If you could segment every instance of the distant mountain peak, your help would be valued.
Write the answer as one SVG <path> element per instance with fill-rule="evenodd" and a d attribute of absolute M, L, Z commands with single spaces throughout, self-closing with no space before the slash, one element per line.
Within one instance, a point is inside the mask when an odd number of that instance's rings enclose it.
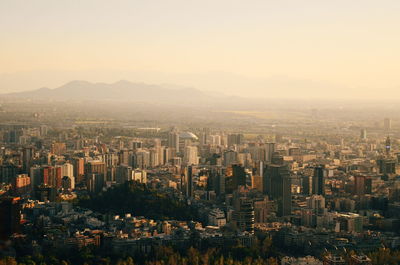
<path fill-rule="evenodd" d="M 52 90 L 50 88 L 46 87 L 42 87 L 37 90 L 39 91 L 47 91 Z"/>
<path fill-rule="evenodd" d="M 93 83 L 83 80 L 73 80 L 63 85 L 64 86 L 70 86 L 85 85 L 93 84 Z"/>
<path fill-rule="evenodd" d="M 2 95 L 5 97 L 22 98 L 33 99 L 74 100 L 83 101 L 88 100 L 92 101 L 95 100 L 130 101 L 153 102 L 167 103 L 171 104 L 194 101 L 206 101 L 210 98 L 206 94 L 197 89 L 172 85 L 155 85 L 136 82 L 132 82 L 125 80 L 120 80 L 114 83 L 94 83 L 82 80 L 74 80 L 54 89 L 42 88 L 36 90 Z"/>
<path fill-rule="evenodd" d="M 120 80 L 116 82 L 113 84 L 118 85 L 129 85 L 133 83 L 127 80 Z"/>

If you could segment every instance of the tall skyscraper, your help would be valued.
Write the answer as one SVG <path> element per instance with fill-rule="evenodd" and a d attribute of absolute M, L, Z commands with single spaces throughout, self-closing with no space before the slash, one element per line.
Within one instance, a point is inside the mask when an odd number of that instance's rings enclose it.
<path fill-rule="evenodd" d="M 198 151 L 196 146 L 187 146 L 185 147 L 184 158 L 184 163 L 187 165 L 197 165 L 199 162 Z"/>
<path fill-rule="evenodd" d="M 210 141 L 210 129 L 208 128 L 203 128 L 203 129 L 199 134 L 199 139 L 200 145 L 205 145 L 209 143 Z"/>
<path fill-rule="evenodd" d="M 68 180 L 63 177 L 67 177 L 69 182 L 70 189 L 74 189 L 75 187 L 75 183 L 74 168 L 72 164 L 70 163 L 66 163 L 62 165 L 61 166 L 61 170 L 62 180 L 66 181 Z"/>
<path fill-rule="evenodd" d="M 245 186 L 246 184 L 246 175 L 245 168 L 242 166 L 238 164 L 234 164 L 233 166 L 232 164 L 232 181 L 233 189 L 235 190 L 240 186 Z"/>
<path fill-rule="evenodd" d="M 136 151 L 134 155 L 134 160 L 133 167 L 136 168 L 145 169 L 149 167 L 150 165 L 150 152 L 146 150 L 141 149 L 137 151 Z"/>
<path fill-rule="evenodd" d="M 251 199 L 244 197 L 238 197 L 235 193 L 234 198 L 234 210 L 233 215 L 232 217 L 235 222 L 237 228 L 241 231 L 245 231 L 250 233 L 253 234 L 254 232 L 255 213 L 254 210 L 253 202 Z"/>
<path fill-rule="evenodd" d="M 117 165 L 118 163 L 119 158 L 117 154 L 115 153 L 107 153 L 103 155 L 102 156 L 102 161 L 104 161 L 105 162 L 107 167 L 112 167 Z"/>
<path fill-rule="evenodd" d="M 31 183 L 31 189 L 34 191 L 36 187 L 42 184 L 42 170 L 40 166 L 39 165 L 35 165 L 37 166 L 31 167 L 29 177 L 30 175 Z"/>
<path fill-rule="evenodd" d="M 225 175 L 219 172 L 217 172 L 215 178 L 216 179 L 215 184 L 215 190 L 217 195 L 220 196 L 224 194 L 225 194 L 226 186 L 226 182 Z"/>
<path fill-rule="evenodd" d="M 175 128 L 171 130 L 168 135 L 168 147 L 175 148 L 176 152 L 179 152 L 179 141 L 180 141 L 179 137 L 179 133 L 177 129 Z"/>
<path fill-rule="evenodd" d="M 390 118 L 385 118 L 384 121 L 384 130 L 387 131 L 391 130 L 392 127 L 391 120 Z"/>
<path fill-rule="evenodd" d="M 80 183 L 84 180 L 85 170 L 85 163 L 84 158 L 78 157 L 74 158 L 73 157 L 72 162 L 74 171 L 74 175 L 76 178 L 76 183 Z"/>
<path fill-rule="evenodd" d="M 308 175 L 303 175 L 305 176 L 301 176 L 301 180 L 302 194 L 305 195 L 310 195 L 312 192 L 312 177 Z"/>
<path fill-rule="evenodd" d="M 287 165 L 282 163 L 280 164 L 267 164 L 267 165 L 264 171 L 264 176 L 263 187 L 264 193 L 277 202 L 278 210 L 277 212 L 278 216 L 283 216 L 290 215 L 292 206 L 291 193 L 291 182 L 289 169 Z"/>
<path fill-rule="evenodd" d="M 11 235 L 20 231 L 21 210 L 20 199 L 19 197 L 4 197 L 0 199 L 0 240 L 7 240 Z"/>
<path fill-rule="evenodd" d="M 44 166 L 42 170 L 42 183 L 46 185 L 48 185 L 56 189 L 61 188 L 62 183 L 61 182 L 62 178 L 61 171 L 61 167 L 59 166 L 54 167 L 50 166 Z"/>
<path fill-rule="evenodd" d="M 71 178 L 74 177 L 74 168 L 72 164 L 70 163 L 63 163 L 65 164 L 61 165 L 61 172 L 62 176 L 67 176 Z"/>
<path fill-rule="evenodd" d="M 86 185 L 89 192 L 93 193 L 97 193 L 101 191 L 103 189 L 105 181 L 105 177 L 103 173 L 88 173 L 86 176 L 86 180 L 87 184 Z"/>
<path fill-rule="evenodd" d="M 325 176 L 324 167 L 322 166 L 318 166 L 314 168 L 314 173 L 312 181 L 312 194 L 320 195 L 324 195 L 325 193 Z"/>
<path fill-rule="evenodd" d="M 385 147 L 386 155 L 388 156 L 390 155 L 391 147 L 391 140 L 389 136 L 387 136 L 385 143 Z"/>
<path fill-rule="evenodd" d="M 192 166 L 188 166 L 185 170 L 185 174 L 186 190 L 186 196 L 190 198 L 193 197 L 193 177 Z"/>
<path fill-rule="evenodd" d="M 163 147 L 161 150 L 162 154 L 163 153 L 162 158 L 163 160 L 162 159 L 162 164 L 164 165 L 170 162 L 171 158 L 171 148 L 167 147 Z"/>
<path fill-rule="evenodd" d="M 273 154 L 274 154 L 275 150 L 275 143 L 266 143 L 265 146 L 265 159 L 267 162 L 271 162 Z"/>
<path fill-rule="evenodd" d="M 321 195 L 313 195 L 309 197 L 308 197 L 306 201 L 307 201 L 307 206 L 308 208 L 313 210 L 315 214 L 323 214 L 325 211 L 326 207 L 325 202 L 325 198 Z"/>
<path fill-rule="evenodd" d="M 33 162 L 34 148 L 32 147 L 25 147 L 22 152 L 22 162 L 23 168 L 22 166 L 23 173 L 29 173 L 30 167 L 31 167 Z"/>
<path fill-rule="evenodd" d="M 238 155 L 236 151 L 232 150 L 229 150 L 225 151 L 223 156 L 224 160 L 224 166 L 229 166 L 237 162 Z"/>
<path fill-rule="evenodd" d="M 85 166 L 85 172 L 90 174 L 95 173 L 103 174 L 104 175 L 107 173 L 106 166 L 105 162 L 97 160 L 92 160 L 94 161 L 89 161 Z"/>
<path fill-rule="evenodd" d="M 5 183 L 11 183 L 11 182 L 16 175 L 20 173 L 21 169 L 17 166 L 11 163 L 5 163 L 2 165 L 0 165 L 0 182 Z"/>
<path fill-rule="evenodd" d="M 106 163 L 102 161 L 97 160 L 93 160 L 85 164 L 85 175 L 86 185 L 88 189 L 92 192 L 99 192 L 102 188 L 103 187 L 106 180 L 107 168 Z"/>
<path fill-rule="evenodd" d="M 365 129 L 361 129 L 360 135 L 360 139 L 362 140 L 366 140 L 367 138 L 367 130 Z"/>
<path fill-rule="evenodd" d="M 228 143 L 228 147 L 234 146 L 235 145 L 239 145 L 243 143 L 244 139 L 244 138 L 243 134 L 229 134 L 227 139 Z"/>
<path fill-rule="evenodd" d="M 361 175 L 358 175 L 354 176 L 354 194 L 360 196 L 365 194 L 367 190 L 366 176 Z"/>
<path fill-rule="evenodd" d="M 159 148 L 153 148 L 151 149 L 150 150 L 150 154 L 149 152 L 150 158 L 150 167 L 156 167 L 160 165 L 160 159 L 159 161 L 160 153 L 161 149 Z"/>
<path fill-rule="evenodd" d="M 119 163 L 123 165 L 128 165 L 130 164 L 129 157 L 130 157 L 129 154 L 129 150 L 125 149 L 124 149 L 119 152 Z"/>
<path fill-rule="evenodd" d="M 126 165 L 118 165 L 116 169 L 116 183 L 118 184 L 122 184 L 129 180 L 129 176 L 131 175 L 132 169 L 132 168 Z"/>

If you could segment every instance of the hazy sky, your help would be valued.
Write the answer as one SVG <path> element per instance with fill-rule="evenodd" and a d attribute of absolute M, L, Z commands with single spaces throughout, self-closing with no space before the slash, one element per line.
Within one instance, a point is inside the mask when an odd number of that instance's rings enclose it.
<path fill-rule="evenodd" d="M 164 82 L 195 86 L 201 89 L 237 94 L 253 93 L 259 95 L 274 95 L 274 89 L 283 89 L 286 93 L 306 95 L 316 93 L 346 97 L 376 97 L 382 94 L 397 91 L 400 86 L 400 0 L 280 0 L 141 0 L 0 0 L 0 92 L 31 89 L 41 86 L 56 86 L 72 79 L 86 79 L 111 82 L 118 78 L 157 83 Z"/>

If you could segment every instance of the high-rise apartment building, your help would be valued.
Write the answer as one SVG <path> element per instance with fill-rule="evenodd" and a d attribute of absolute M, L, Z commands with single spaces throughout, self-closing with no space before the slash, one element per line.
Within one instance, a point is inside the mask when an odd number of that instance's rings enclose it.
<path fill-rule="evenodd" d="M 80 157 L 74 157 L 72 160 L 72 161 L 76 183 L 80 183 L 84 180 L 85 170 L 85 162 L 84 158 Z"/>
<path fill-rule="evenodd" d="M 187 146 L 185 147 L 184 156 L 184 163 L 187 165 L 196 165 L 199 163 L 198 150 L 196 146 Z"/>
<path fill-rule="evenodd" d="M 180 139 L 178 130 L 174 128 L 174 129 L 169 132 L 168 137 L 168 147 L 175 148 L 176 152 L 179 152 L 179 143 Z"/>
<path fill-rule="evenodd" d="M 138 150 L 137 150 L 134 155 L 134 160 L 133 167 L 136 168 L 145 169 L 149 167 L 150 165 L 150 152 L 146 150 L 142 149 Z"/>
<path fill-rule="evenodd" d="M 20 174 L 15 177 L 13 182 L 12 185 L 14 195 L 19 196 L 25 195 L 29 193 L 31 190 L 31 180 L 28 174 Z"/>
<path fill-rule="evenodd" d="M 241 231 L 245 231 L 250 233 L 254 233 L 255 214 L 254 209 L 253 202 L 251 199 L 244 197 L 237 197 L 239 198 L 234 198 L 234 210 L 233 215 L 232 217 L 234 221 L 237 228 Z"/>
<path fill-rule="evenodd" d="M 229 134 L 227 138 L 228 143 L 228 147 L 231 147 L 235 145 L 239 145 L 243 143 L 244 142 L 244 138 L 243 134 Z"/>
<path fill-rule="evenodd" d="M 237 162 L 238 158 L 238 153 L 236 151 L 232 150 L 228 150 L 224 152 L 223 156 L 224 166 L 229 166 Z"/>

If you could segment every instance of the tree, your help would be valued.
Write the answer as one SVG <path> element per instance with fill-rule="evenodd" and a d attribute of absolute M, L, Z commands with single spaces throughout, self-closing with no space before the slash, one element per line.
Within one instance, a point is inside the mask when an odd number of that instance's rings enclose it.
<path fill-rule="evenodd" d="M 200 263 L 200 254 L 198 250 L 192 247 L 190 247 L 187 252 L 187 253 L 189 264 L 194 265 L 199 265 Z"/>
<path fill-rule="evenodd" d="M 0 265 L 17 265 L 17 261 L 13 258 L 11 257 L 6 257 L 0 260 Z"/>

